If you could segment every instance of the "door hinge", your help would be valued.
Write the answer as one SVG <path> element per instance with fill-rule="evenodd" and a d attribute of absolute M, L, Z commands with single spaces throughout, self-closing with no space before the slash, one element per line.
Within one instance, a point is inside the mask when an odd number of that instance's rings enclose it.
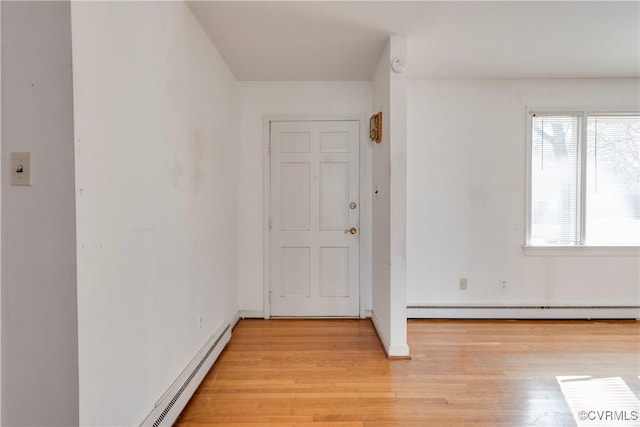
<path fill-rule="evenodd" d="M 273 303 L 272 302 L 272 293 L 273 292 L 269 291 L 269 304 Z"/>
<path fill-rule="evenodd" d="M 270 230 L 272 227 L 272 217 L 269 217 L 268 224 Z"/>
<path fill-rule="evenodd" d="M 268 151 L 270 155 L 272 152 L 272 144 L 273 143 L 269 142 Z"/>

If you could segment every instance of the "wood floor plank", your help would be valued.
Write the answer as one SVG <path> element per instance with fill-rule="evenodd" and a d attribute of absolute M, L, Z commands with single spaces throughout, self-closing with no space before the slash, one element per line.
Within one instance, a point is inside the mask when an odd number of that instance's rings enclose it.
<path fill-rule="evenodd" d="M 559 384 L 559 377 L 594 378 L 619 378 L 640 400 L 640 321 L 410 321 L 408 327 L 412 360 L 387 360 L 369 320 L 242 320 L 234 330 L 232 339 L 177 421 L 180 427 L 231 426 L 427 426 L 576 426 L 575 416 Z"/>

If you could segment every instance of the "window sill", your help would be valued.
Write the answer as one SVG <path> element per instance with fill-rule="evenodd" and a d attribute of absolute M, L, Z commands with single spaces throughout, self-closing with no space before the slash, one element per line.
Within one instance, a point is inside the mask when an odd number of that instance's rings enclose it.
<path fill-rule="evenodd" d="M 525 256 L 578 256 L 576 257 L 587 256 L 619 257 L 623 256 L 636 257 L 640 256 L 640 247 L 636 246 L 532 246 L 524 245 L 523 247 Z"/>

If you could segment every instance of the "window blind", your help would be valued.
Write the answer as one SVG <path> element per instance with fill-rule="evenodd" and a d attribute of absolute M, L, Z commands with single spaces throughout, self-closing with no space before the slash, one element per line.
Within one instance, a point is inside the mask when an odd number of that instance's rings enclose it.
<path fill-rule="evenodd" d="M 581 243 L 580 217 L 581 213 L 580 186 L 581 179 L 580 142 L 581 115 L 533 115 L 532 120 L 531 175 L 531 214 L 530 245 L 577 245 Z"/>
<path fill-rule="evenodd" d="M 587 120 L 586 205 L 586 222 L 585 245 L 627 245 L 631 246 L 640 244 L 640 115 L 590 115 Z"/>

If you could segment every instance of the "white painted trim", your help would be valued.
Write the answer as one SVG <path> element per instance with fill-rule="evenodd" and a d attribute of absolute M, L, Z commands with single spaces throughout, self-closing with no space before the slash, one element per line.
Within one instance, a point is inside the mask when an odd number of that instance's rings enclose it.
<path fill-rule="evenodd" d="M 265 122 L 293 122 L 300 121 L 304 122 L 309 121 L 359 121 L 364 120 L 362 116 L 354 114 L 338 114 L 316 115 L 306 115 L 284 114 L 269 114 L 263 116 Z M 368 127 L 368 118 L 366 118 L 367 124 Z"/>
<path fill-rule="evenodd" d="M 238 314 L 240 318 L 244 319 L 247 318 L 265 318 L 265 312 L 260 310 L 239 310 Z"/>
<path fill-rule="evenodd" d="M 360 318 L 359 316 L 353 317 L 355 316 L 273 316 L 272 319 L 285 320 L 298 320 L 303 319 L 310 320 L 308 319 L 317 320 L 359 320 Z"/>
<path fill-rule="evenodd" d="M 525 245 L 529 245 L 531 241 L 530 237 L 531 235 L 531 213 L 532 183 L 532 116 L 533 112 L 529 109 L 525 107 L 525 124 L 526 122 L 525 131 L 526 132 L 525 139 L 525 182 L 525 222 L 524 233 L 525 231 L 524 239 Z"/>
<path fill-rule="evenodd" d="M 391 358 L 406 358 L 410 357 L 410 349 L 408 345 L 403 345 L 401 346 L 390 346 L 388 350 L 388 357 Z"/>
<path fill-rule="evenodd" d="M 360 272 L 359 276 L 360 284 L 360 318 L 370 317 L 370 295 L 372 288 L 372 179 L 372 143 L 369 138 L 368 133 L 368 117 L 362 117 L 360 121 L 360 194 L 359 198 L 360 208 Z"/>
<path fill-rule="evenodd" d="M 192 396 L 223 350 L 230 340 L 231 336 L 231 328 L 230 324 L 225 323 L 210 337 L 204 345 L 174 382 L 156 403 L 154 407 L 149 414 L 141 424 L 141 426 L 152 426 L 165 410 L 188 378 L 192 375 L 194 376 L 171 407 L 166 413 L 159 426 L 171 426 L 176 420 L 189 401 Z M 207 357 L 207 352 L 218 339 L 220 340 L 212 352 Z M 201 362 L 202 364 L 198 369 Z"/>
<path fill-rule="evenodd" d="M 587 115 L 635 115 L 640 114 L 640 110 L 638 110 L 638 105 L 597 106 L 593 106 L 575 105 L 573 106 L 527 106 L 526 109 L 529 112 L 543 115 L 566 114 L 574 114 L 581 115 L 583 112 Z"/>
<path fill-rule="evenodd" d="M 233 330 L 239 321 L 240 321 L 241 317 L 240 311 L 236 311 L 236 312 L 232 317 L 231 321 L 229 323 L 231 331 Z"/>
<path fill-rule="evenodd" d="M 640 319 L 640 306 L 615 307 L 553 306 L 459 306 L 454 305 L 444 306 L 421 306 L 417 304 L 410 304 L 407 309 L 408 318 L 421 319 Z"/>
<path fill-rule="evenodd" d="M 389 356 L 390 339 L 384 332 L 383 328 L 380 327 L 375 312 L 372 311 L 371 316 L 371 320 L 384 351 L 387 356 Z"/>
<path fill-rule="evenodd" d="M 579 240 L 580 244 L 584 245 L 586 237 L 587 221 L 586 187 L 587 185 L 587 128 L 588 122 L 587 115 L 584 111 L 580 119 L 579 142 L 579 156 L 580 172 L 579 189 L 578 189 L 580 209 Z"/>
<path fill-rule="evenodd" d="M 2 422 L 2 392 L 1 394 L 2 386 L 2 347 L 1 342 L 2 344 L 2 301 L 1 297 L 2 291 L 2 271 L 1 267 L 2 263 L 2 252 L 1 237 L 0 240 L 0 426 Z M 3 235 L 1 228 L 2 228 L 2 205 L 1 201 L 2 187 L 2 165 L 3 161 L 0 161 L 0 236 Z M 2 85 L 0 84 L 0 152 L 2 148 L 2 112 L 1 108 L 2 92 Z M 2 17 L 2 6 L 0 3 L 0 42 L 2 31 L 1 27 Z M 1 53 L 0 56 L 0 82 L 2 81 L 2 66 Z"/>
<path fill-rule="evenodd" d="M 271 170 L 270 151 L 270 128 L 271 118 L 265 116 L 263 119 L 263 208 L 263 274 L 263 306 L 264 318 L 268 320 L 271 316 L 271 308 L 269 295 L 270 291 L 270 268 L 271 254 L 270 250 L 271 246 L 271 236 L 269 224 L 270 212 L 271 184 Z"/>
<path fill-rule="evenodd" d="M 523 248 L 525 256 L 561 256 L 584 257 L 590 256 L 601 257 L 620 257 L 624 256 L 633 257 L 640 257 L 640 247 L 634 246 L 525 246 Z"/>
<path fill-rule="evenodd" d="M 264 276 L 263 291 L 263 315 L 265 319 L 271 318 L 271 308 L 269 300 L 270 284 L 270 265 L 271 235 L 269 227 L 271 187 L 271 162 L 269 150 L 270 142 L 270 122 L 291 121 L 355 121 L 359 123 L 360 133 L 359 155 L 360 183 L 359 194 L 360 212 L 360 255 L 359 266 L 360 270 L 359 279 L 359 318 L 366 318 L 368 310 L 367 287 L 371 288 L 372 243 L 371 192 L 372 149 L 368 136 L 368 117 L 347 114 L 345 115 L 263 115 L 263 192 L 264 196 L 263 205 L 264 212 L 263 225 L 264 235 L 263 242 L 263 272 Z M 251 311 L 255 314 L 259 312 Z"/>

